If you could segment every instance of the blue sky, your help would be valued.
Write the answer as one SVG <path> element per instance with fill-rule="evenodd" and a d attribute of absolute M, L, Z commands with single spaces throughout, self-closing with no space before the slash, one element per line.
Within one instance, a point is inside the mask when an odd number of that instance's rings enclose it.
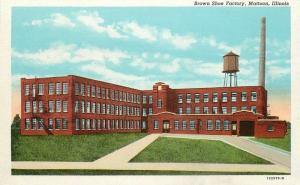
<path fill-rule="evenodd" d="M 169 83 L 172 88 L 223 86 L 223 75 L 222 70 L 223 55 L 231 50 L 240 55 L 240 67 L 238 85 L 257 85 L 258 57 L 260 26 L 260 18 L 265 15 L 267 19 L 267 76 L 266 87 L 273 95 L 290 94 L 290 8 L 197 8 L 193 7 L 179 8 L 122 8 L 100 7 L 98 8 L 13 8 L 12 15 L 12 68 L 13 88 L 18 89 L 19 77 L 35 77 L 65 75 L 73 74 L 142 89 L 151 89 L 153 84 L 158 81 Z"/>

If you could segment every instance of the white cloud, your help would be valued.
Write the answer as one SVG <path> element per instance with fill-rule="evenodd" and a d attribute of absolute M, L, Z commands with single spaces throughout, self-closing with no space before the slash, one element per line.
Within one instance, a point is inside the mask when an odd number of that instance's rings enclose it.
<path fill-rule="evenodd" d="M 173 60 L 169 63 L 162 63 L 160 64 L 160 68 L 161 72 L 166 73 L 176 73 L 180 68 L 179 60 L 175 59 Z"/>
<path fill-rule="evenodd" d="M 36 52 L 21 52 L 15 51 L 13 50 L 12 56 L 15 58 L 32 62 L 41 65 L 52 65 L 69 61 L 71 58 L 71 53 L 72 51 L 75 47 L 75 45 L 69 44 L 71 45 L 57 44 L 53 44 L 47 49 L 43 50 L 39 50 Z"/>
<path fill-rule="evenodd" d="M 75 27 L 75 24 L 67 17 L 66 16 L 59 13 L 54 13 L 50 15 L 50 18 L 41 19 L 33 20 L 29 23 L 25 23 L 25 25 L 30 26 L 28 25 L 35 26 L 40 26 L 46 24 L 50 24 L 57 27 Z"/>
<path fill-rule="evenodd" d="M 76 63 L 83 62 L 99 62 L 103 63 L 107 62 L 111 62 L 114 64 L 119 64 L 121 60 L 130 58 L 130 56 L 125 52 L 118 50 L 113 50 L 95 47 L 79 48 L 75 45 L 71 44 L 68 45 L 60 43 L 61 44 L 53 44 L 48 48 L 43 50 L 39 50 L 34 52 L 26 52 L 13 51 L 12 55 L 13 57 L 22 61 L 32 62 L 39 65 L 52 65 L 61 63 L 66 62 L 72 62 Z"/>
<path fill-rule="evenodd" d="M 134 57 L 134 58 L 130 64 L 131 66 L 136 67 L 143 70 L 149 69 L 153 69 L 156 65 L 156 63 L 152 62 L 147 62 L 142 59 L 143 58 Z"/>
<path fill-rule="evenodd" d="M 198 66 L 193 68 L 193 72 L 200 76 L 213 76 L 220 77 L 224 75 L 222 72 L 222 70 L 223 64 L 221 63 L 205 62 L 207 63 L 201 63 L 197 65 Z"/>
<path fill-rule="evenodd" d="M 99 33 L 106 33 L 109 37 L 114 38 L 125 38 L 127 37 L 118 32 L 117 28 L 113 25 L 109 25 L 105 26 L 103 25 L 104 21 L 105 20 L 101 17 L 100 16 L 98 12 L 95 12 L 89 13 L 85 11 L 81 12 L 77 15 L 77 20 L 89 28 Z"/>
<path fill-rule="evenodd" d="M 70 27 L 75 27 L 75 24 L 72 22 L 71 21 L 69 18 L 59 13 L 54 13 L 56 14 L 52 14 L 51 17 L 53 19 L 51 19 L 54 26 Z"/>
<path fill-rule="evenodd" d="M 225 52 L 232 51 L 236 53 L 236 54 L 240 54 L 241 52 L 241 50 L 239 46 L 231 46 L 223 42 L 218 42 L 214 36 L 210 36 L 208 37 L 204 37 L 200 39 L 200 43 L 202 43 L 202 44 L 211 46 L 211 47 L 219 49 Z"/>
<path fill-rule="evenodd" d="M 162 33 L 162 39 L 163 39 L 169 42 L 176 48 L 181 49 L 185 49 L 189 48 L 192 44 L 196 43 L 196 39 L 192 36 L 190 35 L 186 35 L 182 36 L 177 34 L 173 34 L 170 30 L 163 30 Z"/>
<path fill-rule="evenodd" d="M 126 53 L 118 50 L 112 50 L 100 48 L 91 47 L 93 48 L 80 48 L 75 51 L 74 50 L 74 55 L 71 61 L 74 62 L 88 62 L 92 61 L 105 62 L 111 62 L 114 64 L 119 64 L 122 59 L 130 58 L 128 57 L 130 56 Z"/>
<path fill-rule="evenodd" d="M 129 22 L 127 22 L 121 23 L 119 24 L 121 25 L 124 32 L 128 34 L 130 34 L 135 37 L 140 39 L 145 40 L 148 42 L 153 42 L 157 40 L 157 36 L 158 32 L 156 28 L 152 26 L 144 25 L 142 26 L 137 23 L 133 21 Z"/>
<path fill-rule="evenodd" d="M 105 65 L 100 65 L 92 64 L 89 64 L 82 66 L 81 69 L 86 72 L 92 72 L 102 76 L 104 79 L 112 83 L 122 83 L 127 82 L 125 83 L 131 82 L 135 82 L 140 80 L 144 80 L 144 77 L 135 75 L 127 74 L 115 71 L 111 69 L 110 69 Z"/>

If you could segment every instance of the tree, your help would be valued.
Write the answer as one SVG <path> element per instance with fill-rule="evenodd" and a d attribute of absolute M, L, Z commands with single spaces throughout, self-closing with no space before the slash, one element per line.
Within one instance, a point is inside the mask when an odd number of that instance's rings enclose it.
<path fill-rule="evenodd" d="M 13 120 L 11 127 L 13 129 L 19 129 L 20 128 L 20 124 L 21 120 L 19 114 L 16 114 Z"/>

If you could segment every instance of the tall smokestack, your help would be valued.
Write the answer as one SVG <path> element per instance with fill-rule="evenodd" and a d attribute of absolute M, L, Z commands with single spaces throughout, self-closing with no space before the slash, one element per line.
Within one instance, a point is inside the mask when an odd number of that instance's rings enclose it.
<path fill-rule="evenodd" d="M 265 87 L 265 69 L 266 47 L 266 17 L 262 17 L 261 20 L 261 27 L 260 48 L 259 65 L 259 86 L 261 86 Z"/>

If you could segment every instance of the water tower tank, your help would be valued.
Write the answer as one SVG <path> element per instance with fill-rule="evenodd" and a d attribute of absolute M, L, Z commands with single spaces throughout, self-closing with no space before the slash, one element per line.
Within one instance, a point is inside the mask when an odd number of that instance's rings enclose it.
<path fill-rule="evenodd" d="M 231 51 L 230 52 L 223 56 L 224 61 L 223 66 L 223 73 L 235 73 L 239 71 L 239 65 L 238 58 L 239 60 L 239 55 L 236 54 Z"/>

